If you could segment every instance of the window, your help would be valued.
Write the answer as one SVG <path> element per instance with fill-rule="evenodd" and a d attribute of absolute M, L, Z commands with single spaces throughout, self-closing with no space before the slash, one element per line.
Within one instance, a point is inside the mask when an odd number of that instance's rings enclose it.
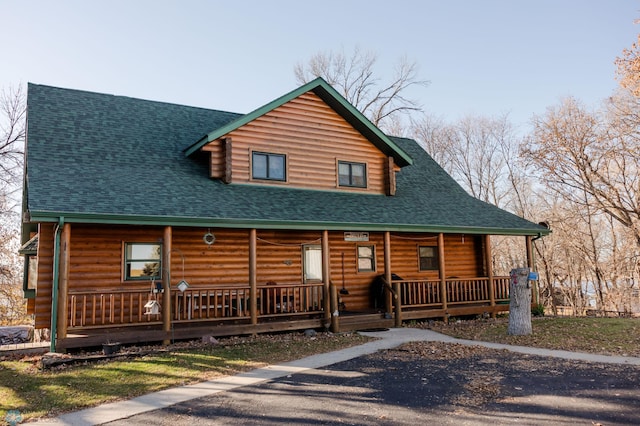
<path fill-rule="evenodd" d="M 357 163 L 338 161 L 338 177 L 339 186 L 359 187 L 366 188 L 366 164 L 362 163 Z"/>
<path fill-rule="evenodd" d="M 361 245 L 357 247 L 358 263 L 358 272 L 371 272 L 375 271 L 375 247 L 372 245 Z"/>
<path fill-rule="evenodd" d="M 252 179 L 258 179 L 271 180 L 286 181 L 286 160 L 285 155 L 281 154 L 264 153 L 258 152 L 252 152 Z"/>
<path fill-rule="evenodd" d="M 27 285 L 26 290 L 37 290 L 37 262 L 38 264 L 37 256 L 28 256 L 28 268 Z"/>
<path fill-rule="evenodd" d="M 303 268 L 304 282 L 315 281 L 322 281 L 322 250 L 321 245 L 303 245 Z"/>
<path fill-rule="evenodd" d="M 419 246 L 419 271 L 439 270 L 438 259 L 438 250 L 437 246 Z"/>
<path fill-rule="evenodd" d="M 160 279 L 162 249 L 162 245 L 158 243 L 125 243 L 125 280 L 143 280 Z"/>

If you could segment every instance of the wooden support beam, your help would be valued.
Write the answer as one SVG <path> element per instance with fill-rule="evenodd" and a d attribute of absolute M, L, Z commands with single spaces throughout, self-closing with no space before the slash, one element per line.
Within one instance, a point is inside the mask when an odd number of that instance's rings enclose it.
<path fill-rule="evenodd" d="M 325 230 L 322 235 L 322 272 L 324 287 L 323 307 L 324 311 L 325 328 L 328 328 L 331 322 L 331 312 L 330 290 L 331 274 L 330 255 L 329 232 Z"/>
<path fill-rule="evenodd" d="M 485 255 L 485 259 L 486 271 L 489 283 L 490 299 L 490 304 L 493 308 L 495 305 L 495 287 L 493 269 L 492 260 L 491 235 L 485 235 L 484 238 Z M 491 311 L 491 316 L 495 319 L 495 311 Z"/>
<path fill-rule="evenodd" d="M 390 286 L 392 282 L 391 257 L 391 245 L 390 232 L 386 231 L 384 234 L 384 270 L 385 280 Z M 392 312 L 393 303 L 392 294 L 389 289 L 385 289 L 385 312 L 390 313 Z"/>
<path fill-rule="evenodd" d="M 530 236 L 526 236 L 525 238 L 526 250 L 527 266 L 531 271 L 534 268 L 533 251 L 532 237 Z"/>
<path fill-rule="evenodd" d="M 257 229 L 250 229 L 249 234 L 249 274 L 250 296 L 250 310 L 251 324 L 255 326 L 258 322 L 257 303 Z"/>
<path fill-rule="evenodd" d="M 331 314 L 331 331 L 335 333 L 340 332 L 339 321 L 339 310 L 338 293 L 335 284 L 331 282 L 330 285 Z"/>
<path fill-rule="evenodd" d="M 163 331 L 167 333 L 171 331 L 171 310 L 171 262 L 172 240 L 172 226 L 167 226 L 164 228 L 163 241 L 162 277 L 161 275 L 163 292 L 162 295 L 162 311 Z M 169 344 L 170 340 L 166 339 L 162 341 L 165 344 Z"/>
<path fill-rule="evenodd" d="M 58 318 L 57 325 L 57 339 L 63 339 L 67 337 L 68 320 L 69 316 L 68 307 L 69 269 L 70 259 L 71 227 L 70 223 L 65 223 L 62 228 L 60 248 L 59 271 L 58 303 L 57 308 L 57 314 Z"/>
<path fill-rule="evenodd" d="M 527 265 L 530 271 L 535 271 L 535 260 L 533 242 L 533 236 L 526 236 L 525 242 L 526 246 Z M 540 303 L 538 281 L 533 281 L 531 287 L 532 304 L 537 305 Z"/>
<path fill-rule="evenodd" d="M 443 312 L 447 313 L 447 288 L 446 277 L 445 258 L 444 235 L 443 233 L 438 233 L 438 253 L 439 271 L 441 299 Z M 448 322 L 448 314 L 443 317 L 443 322 Z"/>
<path fill-rule="evenodd" d="M 394 327 L 398 328 L 402 327 L 402 321 L 403 315 L 401 305 L 401 298 L 400 296 L 401 292 L 400 283 L 393 283 L 392 287 L 394 291 L 393 297 L 394 303 L 394 320 L 395 318 Z"/>

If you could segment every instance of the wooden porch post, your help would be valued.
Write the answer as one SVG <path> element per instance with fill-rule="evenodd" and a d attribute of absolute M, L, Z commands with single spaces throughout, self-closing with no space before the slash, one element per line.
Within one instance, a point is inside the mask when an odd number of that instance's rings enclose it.
<path fill-rule="evenodd" d="M 63 225 L 61 236 L 61 250 L 59 262 L 59 278 L 57 314 L 58 318 L 56 330 L 57 338 L 59 339 L 63 339 L 67 337 L 68 320 L 68 298 L 69 276 L 70 250 L 70 240 L 71 226 L 68 222 Z"/>
<path fill-rule="evenodd" d="M 438 233 L 438 252 L 439 272 L 440 284 L 441 296 L 442 308 L 445 313 L 443 317 L 444 322 L 448 322 L 447 305 L 447 286 L 446 279 L 445 260 L 444 237 L 444 233 Z"/>
<path fill-rule="evenodd" d="M 163 242 L 163 251 L 162 270 L 163 272 L 161 277 L 163 290 L 162 299 L 162 310 L 163 330 L 168 337 L 171 330 L 172 323 L 171 318 L 171 262 L 172 240 L 172 227 L 167 225 L 164 229 Z M 170 339 L 163 339 L 163 344 L 170 344 Z"/>
<path fill-rule="evenodd" d="M 339 325 L 339 313 L 338 296 L 336 287 L 334 283 L 330 283 L 330 287 L 331 323 L 331 331 L 335 333 L 340 332 Z"/>
<path fill-rule="evenodd" d="M 384 258 L 385 280 L 392 288 L 394 292 L 388 292 L 389 296 L 386 299 L 388 304 L 386 313 L 392 311 L 391 307 L 393 306 L 394 314 L 394 326 L 399 328 L 402 324 L 402 319 L 401 300 L 399 296 L 400 286 L 392 284 L 391 254 L 391 245 L 390 232 L 385 230 L 384 237 Z"/>
<path fill-rule="evenodd" d="M 485 235 L 485 239 L 484 243 L 485 247 L 485 255 L 486 271 L 489 283 L 490 301 L 490 306 L 492 307 L 491 314 L 492 319 L 496 317 L 495 309 L 492 309 L 496 306 L 495 299 L 495 287 L 493 270 L 492 263 L 491 235 Z"/>
<path fill-rule="evenodd" d="M 257 229 L 250 229 L 249 236 L 249 274 L 250 296 L 250 310 L 251 324 L 256 326 L 258 317 L 257 306 Z"/>
<path fill-rule="evenodd" d="M 388 285 L 392 287 L 391 255 L 390 238 L 390 232 L 385 230 L 384 237 L 384 264 L 385 280 Z M 384 294 L 386 295 L 385 300 L 385 312 L 390 313 L 392 312 L 392 308 L 394 305 L 392 292 L 385 288 Z"/>
<path fill-rule="evenodd" d="M 328 329 L 331 322 L 331 303 L 330 286 L 331 278 L 329 234 L 328 230 L 324 230 L 322 236 L 322 272 L 324 287 L 323 305 L 324 315 L 324 327 Z"/>
<path fill-rule="evenodd" d="M 535 264 L 533 248 L 533 236 L 526 236 L 525 242 L 526 246 L 527 266 L 531 272 L 535 270 Z M 531 287 L 531 292 L 533 304 L 537 305 L 539 303 L 538 282 L 533 280 Z"/>

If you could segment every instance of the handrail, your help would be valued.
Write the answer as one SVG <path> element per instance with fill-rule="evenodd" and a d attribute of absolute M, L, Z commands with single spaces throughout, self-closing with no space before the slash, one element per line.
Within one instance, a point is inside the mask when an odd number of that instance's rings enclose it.
<path fill-rule="evenodd" d="M 383 288 L 393 294 L 395 300 L 399 297 L 397 291 L 393 288 L 392 284 L 388 282 L 384 276 L 380 277 L 384 285 L 384 287 Z M 392 283 L 396 283 L 401 281 L 396 280 L 392 280 Z"/>

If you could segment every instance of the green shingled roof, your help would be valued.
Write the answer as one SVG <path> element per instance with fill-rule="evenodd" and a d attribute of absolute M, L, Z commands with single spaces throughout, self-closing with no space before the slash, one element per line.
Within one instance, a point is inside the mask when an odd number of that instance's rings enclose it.
<path fill-rule="evenodd" d="M 62 216 L 70 222 L 150 224 L 182 226 L 275 228 L 280 229 L 377 230 L 535 235 L 549 233 L 545 228 L 471 197 L 413 140 L 378 135 L 378 141 L 406 161 L 397 178 L 397 195 L 390 196 L 240 184 L 225 184 L 208 176 L 208 155 L 193 148 L 220 129 L 232 127 L 248 117 L 239 114 L 95 93 L 30 84 L 28 92 L 28 139 L 26 165 L 25 205 L 32 221 L 56 221 Z M 294 91 L 248 116 L 269 108 L 298 91 Z M 325 83 L 314 82 L 316 88 L 326 91 Z M 371 138 L 374 131 L 360 128 L 361 132 Z M 340 101 L 331 108 L 346 108 Z"/>

